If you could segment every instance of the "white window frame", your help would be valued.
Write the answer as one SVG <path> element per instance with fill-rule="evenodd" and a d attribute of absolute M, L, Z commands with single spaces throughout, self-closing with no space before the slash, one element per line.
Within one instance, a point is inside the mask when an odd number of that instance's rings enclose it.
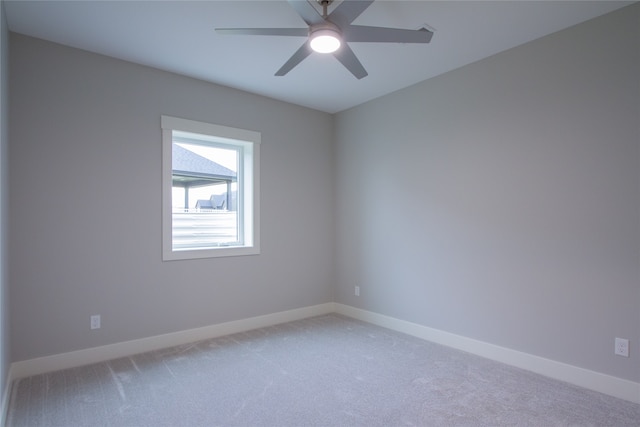
<path fill-rule="evenodd" d="M 162 115 L 161 119 L 162 137 L 162 252 L 164 261 L 234 256 L 255 255 L 260 253 L 259 188 L 259 167 L 261 136 L 259 132 Z M 244 235 L 241 244 L 237 246 L 214 246 L 205 248 L 173 250 L 172 184 L 172 155 L 173 131 L 178 131 L 204 135 L 203 139 L 219 144 L 240 148 L 243 154 L 240 162 L 238 174 L 239 185 L 244 187 L 239 193 L 239 231 Z"/>

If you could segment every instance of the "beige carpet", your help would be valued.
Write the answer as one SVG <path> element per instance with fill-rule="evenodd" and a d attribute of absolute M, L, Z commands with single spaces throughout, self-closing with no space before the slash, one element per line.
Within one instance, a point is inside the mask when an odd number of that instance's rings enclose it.
<path fill-rule="evenodd" d="M 640 426 L 640 406 L 378 327 L 336 315 L 327 315 L 78 368 L 26 378 L 14 383 L 7 426 L 367 426 Z"/>

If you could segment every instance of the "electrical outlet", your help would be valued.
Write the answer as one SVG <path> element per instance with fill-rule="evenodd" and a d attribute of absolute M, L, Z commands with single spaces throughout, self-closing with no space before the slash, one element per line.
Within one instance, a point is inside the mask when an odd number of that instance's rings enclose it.
<path fill-rule="evenodd" d="M 91 318 L 91 329 L 99 329 L 101 326 L 101 319 L 100 315 L 92 315 Z"/>
<path fill-rule="evenodd" d="M 615 346 L 614 353 L 617 355 L 625 357 L 629 357 L 629 341 L 628 339 L 618 338 L 616 336 L 615 341 Z"/>
<path fill-rule="evenodd" d="M 355 286 L 354 292 L 355 296 L 360 296 L 360 288 L 359 286 Z"/>

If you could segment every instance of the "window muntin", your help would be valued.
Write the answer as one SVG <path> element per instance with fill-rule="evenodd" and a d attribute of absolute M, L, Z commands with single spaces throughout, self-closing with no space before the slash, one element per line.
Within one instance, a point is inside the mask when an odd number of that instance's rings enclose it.
<path fill-rule="evenodd" d="M 258 177 L 260 134 L 256 132 L 166 116 L 162 116 L 163 146 L 163 260 L 169 260 L 257 254 L 259 250 L 259 184 Z"/>

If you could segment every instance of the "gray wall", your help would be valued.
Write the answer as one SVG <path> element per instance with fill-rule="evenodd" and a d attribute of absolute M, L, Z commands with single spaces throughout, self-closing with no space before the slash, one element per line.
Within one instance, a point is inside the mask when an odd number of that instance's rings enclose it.
<path fill-rule="evenodd" d="M 12 33 L 10 55 L 11 109 L 10 240 L 12 327 L 12 361 L 17 361 L 214 324 L 332 301 L 332 174 L 332 119 L 330 115 L 212 84 L 73 49 Z M 261 132 L 261 256 L 256 256 L 161 262 L 161 142 L 160 115 L 164 114 Z M 102 314 L 102 329 L 91 332 L 89 318 L 93 314 Z"/>
<path fill-rule="evenodd" d="M 338 114 L 335 123 L 337 200 L 336 301 L 427 326 L 638 382 L 640 376 L 640 5 L 635 5 L 429 80 Z M 613 354 L 614 336 L 631 339 L 631 358 L 622 358 Z M 354 297 L 354 285 L 361 286 L 361 297 Z"/>
<path fill-rule="evenodd" d="M 8 141 L 8 110 L 9 103 L 8 88 L 8 58 L 9 50 L 8 45 L 9 35 L 4 10 L 4 1 L 0 1 L 0 396 L 4 396 L 10 358 L 9 323 L 9 302 L 7 262 L 8 232 Z"/>

